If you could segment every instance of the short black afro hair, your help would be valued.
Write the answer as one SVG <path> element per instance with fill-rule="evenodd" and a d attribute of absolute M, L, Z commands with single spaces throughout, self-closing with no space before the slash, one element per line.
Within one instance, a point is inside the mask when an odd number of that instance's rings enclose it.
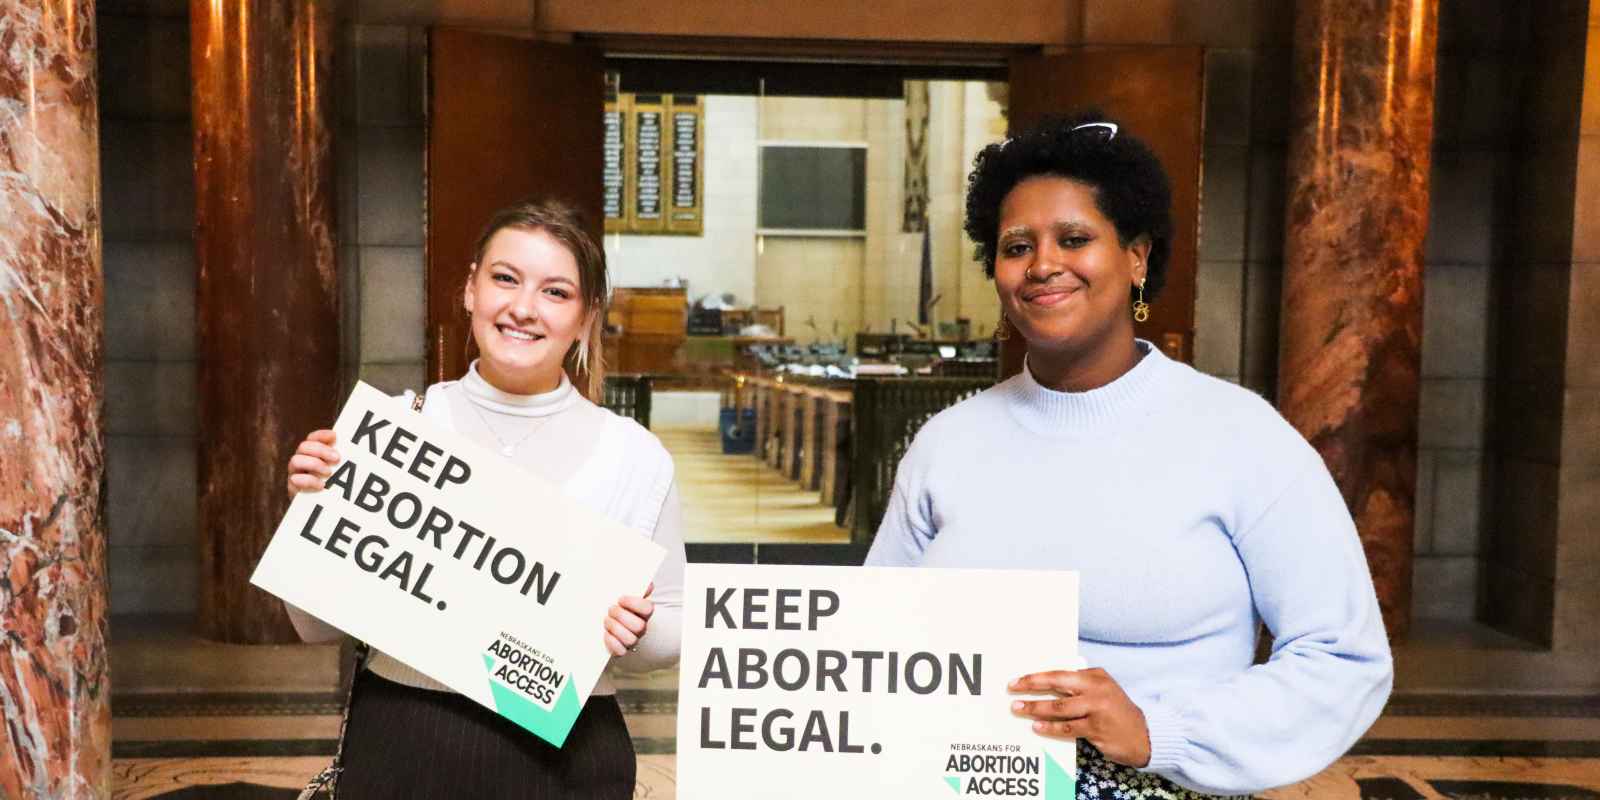
<path fill-rule="evenodd" d="M 986 275 L 993 278 L 1001 204 L 1014 187 L 1028 178 L 1043 175 L 1065 177 L 1093 187 L 1098 209 L 1113 223 L 1124 248 L 1143 234 L 1151 240 L 1144 293 L 1147 300 L 1158 295 L 1164 282 L 1172 228 L 1170 183 L 1163 166 L 1146 144 L 1120 127 L 1113 137 L 1105 127 L 1076 128 L 1087 123 L 1116 123 L 1094 108 L 1068 117 L 1051 117 L 1023 133 L 987 147 L 977 155 L 967 183 L 965 231 L 977 244 L 975 257 L 982 262 Z"/>

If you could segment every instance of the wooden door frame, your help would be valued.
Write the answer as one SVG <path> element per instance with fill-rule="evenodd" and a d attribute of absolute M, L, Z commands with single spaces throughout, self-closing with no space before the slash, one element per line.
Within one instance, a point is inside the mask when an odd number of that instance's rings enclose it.
<path fill-rule="evenodd" d="M 1172 219 L 1165 287 L 1153 300 L 1149 321 L 1135 324 L 1135 332 L 1175 360 L 1193 363 L 1199 266 L 1199 236 L 1204 158 L 1204 48 L 1197 46 L 1139 46 L 1057 48 L 1013 60 L 1008 121 L 1012 129 L 1027 128 L 1047 116 L 1073 106 L 1097 105 L 1108 117 L 1125 123 L 1160 159 L 1169 179 Z M 1009 337 L 1002 351 L 1002 375 L 1020 372 L 1026 345 L 1020 334 Z M 1064 65 L 1087 74 L 1105 75 L 1092 89 L 1078 91 L 1074 83 L 1059 78 Z M 1019 82 L 1017 74 L 1032 76 Z M 1076 94 L 1084 97 L 1062 103 Z"/>
<path fill-rule="evenodd" d="M 425 348 L 426 383 L 456 378 L 465 371 L 468 355 L 463 341 L 471 337 L 461 302 L 473 239 L 494 211 L 522 198 L 529 191 L 567 203 L 582 214 L 595 241 L 602 241 L 600 155 L 603 124 L 599 106 L 590 122 L 560 116 L 561 110 L 542 118 L 518 120 L 526 126 L 509 130 L 490 124 L 450 127 L 451 141 L 440 142 L 436 135 L 435 110 L 460 98 L 442 94 L 432 85 L 440 65 L 439 42 L 450 42 L 451 57 L 485 66 L 471 91 L 509 93 L 497 102 L 451 106 L 453 116 L 488 118 L 489 123 L 514 112 L 502 110 L 541 96 L 558 96 L 564 91 L 592 93 L 598 105 L 604 104 L 602 55 L 592 48 L 463 29 L 436 27 L 429 30 L 425 140 L 424 200 Z M 596 178 L 592 188 L 554 193 L 540 186 L 571 186 L 569 156 L 582 152 L 592 139 Z M 495 175 L 458 167 L 454 154 L 475 149 L 499 152 Z M 546 51 L 550 73 L 495 70 L 515 57 L 535 58 L 538 50 Z M 527 138 L 542 141 L 540 135 L 553 139 L 554 153 L 531 154 L 525 146 Z M 593 63 L 593 85 L 558 81 L 558 74 L 586 72 Z M 501 193 L 504 175 L 515 175 L 521 186 Z M 502 47 L 504 57 L 483 59 L 483 52 Z M 445 169 L 456 170 L 447 181 L 438 178 Z M 479 187 L 480 191 L 462 192 L 463 185 Z M 527 91 L 522 99 L 509 87 Z M 443 202 L 436 202 L 440 193 L 449 193 Z"/>
<path fill-rule="evenodd" d="M 706 64 L 730 64 L 745 65 L 764 62 L 810 65 L 818 70 L 849 70 L 854 65 L 871 64 L 880 83 L 883 71 L 903 70 L 908 79 L 918 79 L 920 73 L 951 68 L 986 72 L 1005 68 L 1008 93 L 1013 88 L 1009 72 L 1016 61 L 1030 57 L 1063 55 L 1086 50 L 1136 52 L 1172 51 L 1171 45 L 1134 45 L 1110 47 L 1068 47 L 1034 44 L 875 42 L 852 40 L 795 40 L 748 38 L 705 38 L 650 34 L 645 35 L 576 33 L 559 35 L 560 42 L 595 51 L 606 66 L 622 58 L 683 61 L 693 60 Z M 443 352 L 430 285 L 426 356 L 428 380 L 446 379 L 444 366 L 455 360 Z M 1176 220 L 1175 232 L 1195 232 L 1191 248 L 1198 274 L 1198 205 L 1192 221 Z M 1021 365 L 1021 350 L 1014 335 L 1001 356 L 1012 372 Z M 1193 359 L 1192 325 L 1182 345 L 1181 358 Z M 1190 321 L 1194 320 L 1195 295 L 1188 295 Z M 1203 128 L 1195 161 L 1203 163 Z M 1198 52 L 1203 63 L 1203 47 L 1179 48 Z M 432 254 L 426 256 L 432 270 Z M 1008 121 L 1014 115 L 1008 106 Z M 1192 191 L 1200 192 L 1198 181 Z M 964 79 L 951 75 L 944 79 Z"/>

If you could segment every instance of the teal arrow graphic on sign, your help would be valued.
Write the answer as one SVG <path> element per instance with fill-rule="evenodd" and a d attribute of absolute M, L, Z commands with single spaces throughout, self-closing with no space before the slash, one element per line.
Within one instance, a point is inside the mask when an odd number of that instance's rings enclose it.
<path fill-rule="evenodd" d="M 557 747 L 562 746 L 581 709 L 570 674 L 565 686 L 553 707 L 547 710 L 523 695 L 491 679 L 489 683 L 497 712 Z M 490 655 L 483 655 L 486 668 L 492 676 L 495 663 Z"/>
<path fill-rule="evenodd" d="M 1047 753 L 1044 753 L 1045 765 L 1045 794 L 1046 800 L 1075 800 L 1075 776 L 1070 774 Z"/>

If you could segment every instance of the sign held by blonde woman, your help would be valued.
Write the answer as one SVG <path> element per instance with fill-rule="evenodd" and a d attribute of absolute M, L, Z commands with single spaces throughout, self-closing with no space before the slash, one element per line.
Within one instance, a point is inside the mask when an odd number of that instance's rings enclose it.
<path fill-rule="evenodd" d="M 334 426 L 344 457 L 319 491 L 302 491 L 294 498 L 251 579 L 254 584 L 379 649 L 518 724 L 560 747 L 611 656 L 593 625 L 621 595 L 642 593 L 662 561 L 664 549 L 618 523 L 577 504 L 551 483 L 413 412 L 406 404 L 363 383 L 356 386 Z"/>

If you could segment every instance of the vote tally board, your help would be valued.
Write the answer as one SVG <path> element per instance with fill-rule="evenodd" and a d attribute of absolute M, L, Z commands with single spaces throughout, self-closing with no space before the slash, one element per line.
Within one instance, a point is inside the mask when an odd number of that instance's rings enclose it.
<path fill-rule="evenodd" d="M 897 798 L 1014 797 L 1071 800 L 1076 796 L 1076 741 L 1046 738 L 1033 733 L 1030 720 L 1012 714 L 1008 683 L 1028 673 L 1084 667 L 1078 653 L 1078 576 L 1075 572 L 689 564 L 686 573 L 684 632 L 678 705 L 677 796 L 697 800 L 892 796 Z"/>
<path fill-rule="evenodd" d="M 644 536 L 572 500 L 551 483 L 411 410 L 408 404 L 360 382 L 333 426 L 341 459 L 323 490 L 297 494 L 252 575 L 252 583 L 375 647 L 560 747 L 611 656 L 603 644 L 603 619 L 619 596 L 643 594 L 666 552 Z"/>

